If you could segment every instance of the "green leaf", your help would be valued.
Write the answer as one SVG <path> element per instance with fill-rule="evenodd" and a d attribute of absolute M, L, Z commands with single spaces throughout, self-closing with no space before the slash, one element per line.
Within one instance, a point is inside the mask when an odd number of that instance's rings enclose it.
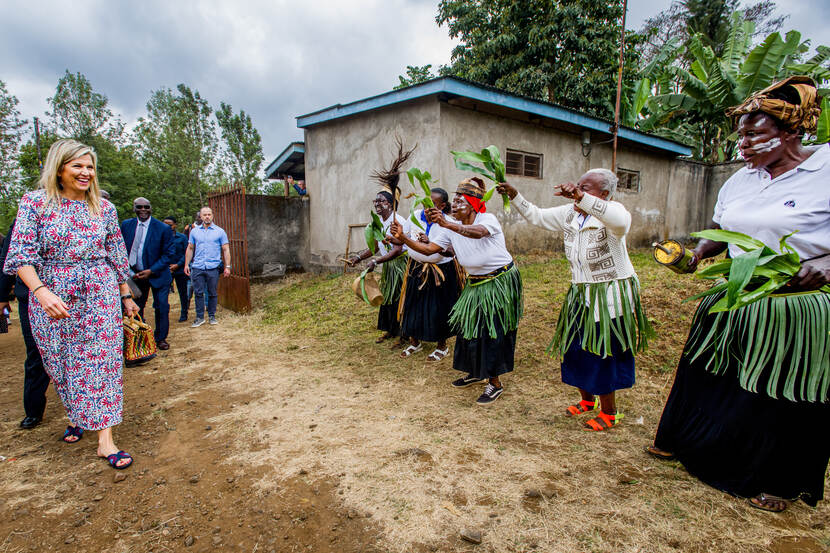
<path fill-rule="evenodd" d="M 496 185 L 487 190 L 483 195 L 482 199 L 485 203 L 491 199 L 496 189 Z"/>
<path fill-rule="evenodd" d="M 766 245 L 762 242 L 742 233 L 719 229 L 708 229 L 706 230 L 691 233 L 691 237 L 701 238 L 724 243 L 734 244 L 747 251 L 758 248 L 762 248 Z"/>
<path fill-rule="evenodd" d="M 463 161 L 459 157 L 455 161 L 456 167 L 461 170 L 466 171 L 474 172 L 483 176 L 491 180 L 495 181 L 495 176 L 491 173 L 484 169 L 480 167 L 472 165 Z"/>
<path fill-rule="evenodd" d="M 377 252 L 377 245 L 374 239 L 374 233 L 372 224 L 370 222 L 364 229 L 364 235 L 366 242 L 368 248 L 373 255 Z"/>
<path fill-rule="evenodd" d="M 426 232 L 425 228 L 422 226 L 421 221 L 417 220 L 419 219 L 415 217 L 414 208 L 414 204 L 413 207 L 410 212 L 410 221 L 423 231 Z"/>
<path fill-rule="evenodd" d="M 733 258 L 730 268 L 727 291 L 725 298 L 728 307 L 732 307 L 735 303 L 739 292 L 743 290 L 749 282 L 758 263 L 758 261 L 763 250 L 759 248 Z"/>

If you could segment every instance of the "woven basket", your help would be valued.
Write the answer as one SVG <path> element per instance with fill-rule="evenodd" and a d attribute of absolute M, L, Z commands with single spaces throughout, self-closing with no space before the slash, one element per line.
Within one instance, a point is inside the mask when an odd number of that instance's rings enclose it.
<path fill-rule="evenodd" d="M 126 365 L 132 366 L 147 362 L 155 357 L 157 353 L 157 346 L 153 334 L 152 328 L 142 320 L 140 316 L 123 317 L 124 341 L 123 352 Z"/>
<path fill-rule="evenodd" d="M 352 284 L 352 289 L 359 300 L 366 301 L 371 305 L 375 307 L 380 306 L 383 302 L 383 295 L 381 292 L 377 277 L 374 273 L 368 272 L 356 278 Z M 363 279 L 366 293 L 366 298 L 364 299 L 361 287 L 361 279 Z"/>

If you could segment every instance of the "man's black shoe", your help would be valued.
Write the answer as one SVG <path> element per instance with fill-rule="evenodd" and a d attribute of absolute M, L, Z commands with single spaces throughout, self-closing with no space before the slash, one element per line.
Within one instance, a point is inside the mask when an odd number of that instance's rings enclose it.
<path fill-rule="evenodd" d="M 181 316 L 178 320 L 178 322 L 184 322 L 188 320 L 187 316 Z"/>
<path fill-rule="evenodd" d="M 25 429 L 32 429 L 39 425 L 42 419 L 38 417 L 32 417 L 26 416 L 20 423 L 20 428 Z"/>

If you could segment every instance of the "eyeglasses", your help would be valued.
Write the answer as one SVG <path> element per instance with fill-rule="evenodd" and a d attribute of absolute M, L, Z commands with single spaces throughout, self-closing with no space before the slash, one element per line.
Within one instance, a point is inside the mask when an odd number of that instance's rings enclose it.
<path fill-rule="evenodd" d="M 134 208 L 137 209 L 151 209 L 151 206 L 149 205 L 135 205 Z"/>

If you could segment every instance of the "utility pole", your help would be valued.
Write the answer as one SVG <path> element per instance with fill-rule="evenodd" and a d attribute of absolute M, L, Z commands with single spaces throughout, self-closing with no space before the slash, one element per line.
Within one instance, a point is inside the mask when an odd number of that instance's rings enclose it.
<path fill-rule="evenodd" d="M 620 113 L 623 69 L 624 65 L 625 33 L 627 6 L 627 0 L 623 0 L 623 10 L 621 32 L 620 54 L 618 74 L 618 84 L 616 96 L 615 115 L 613 129 L 612 167 L 612 171 L 616 172 L 617 147 Z"/>

